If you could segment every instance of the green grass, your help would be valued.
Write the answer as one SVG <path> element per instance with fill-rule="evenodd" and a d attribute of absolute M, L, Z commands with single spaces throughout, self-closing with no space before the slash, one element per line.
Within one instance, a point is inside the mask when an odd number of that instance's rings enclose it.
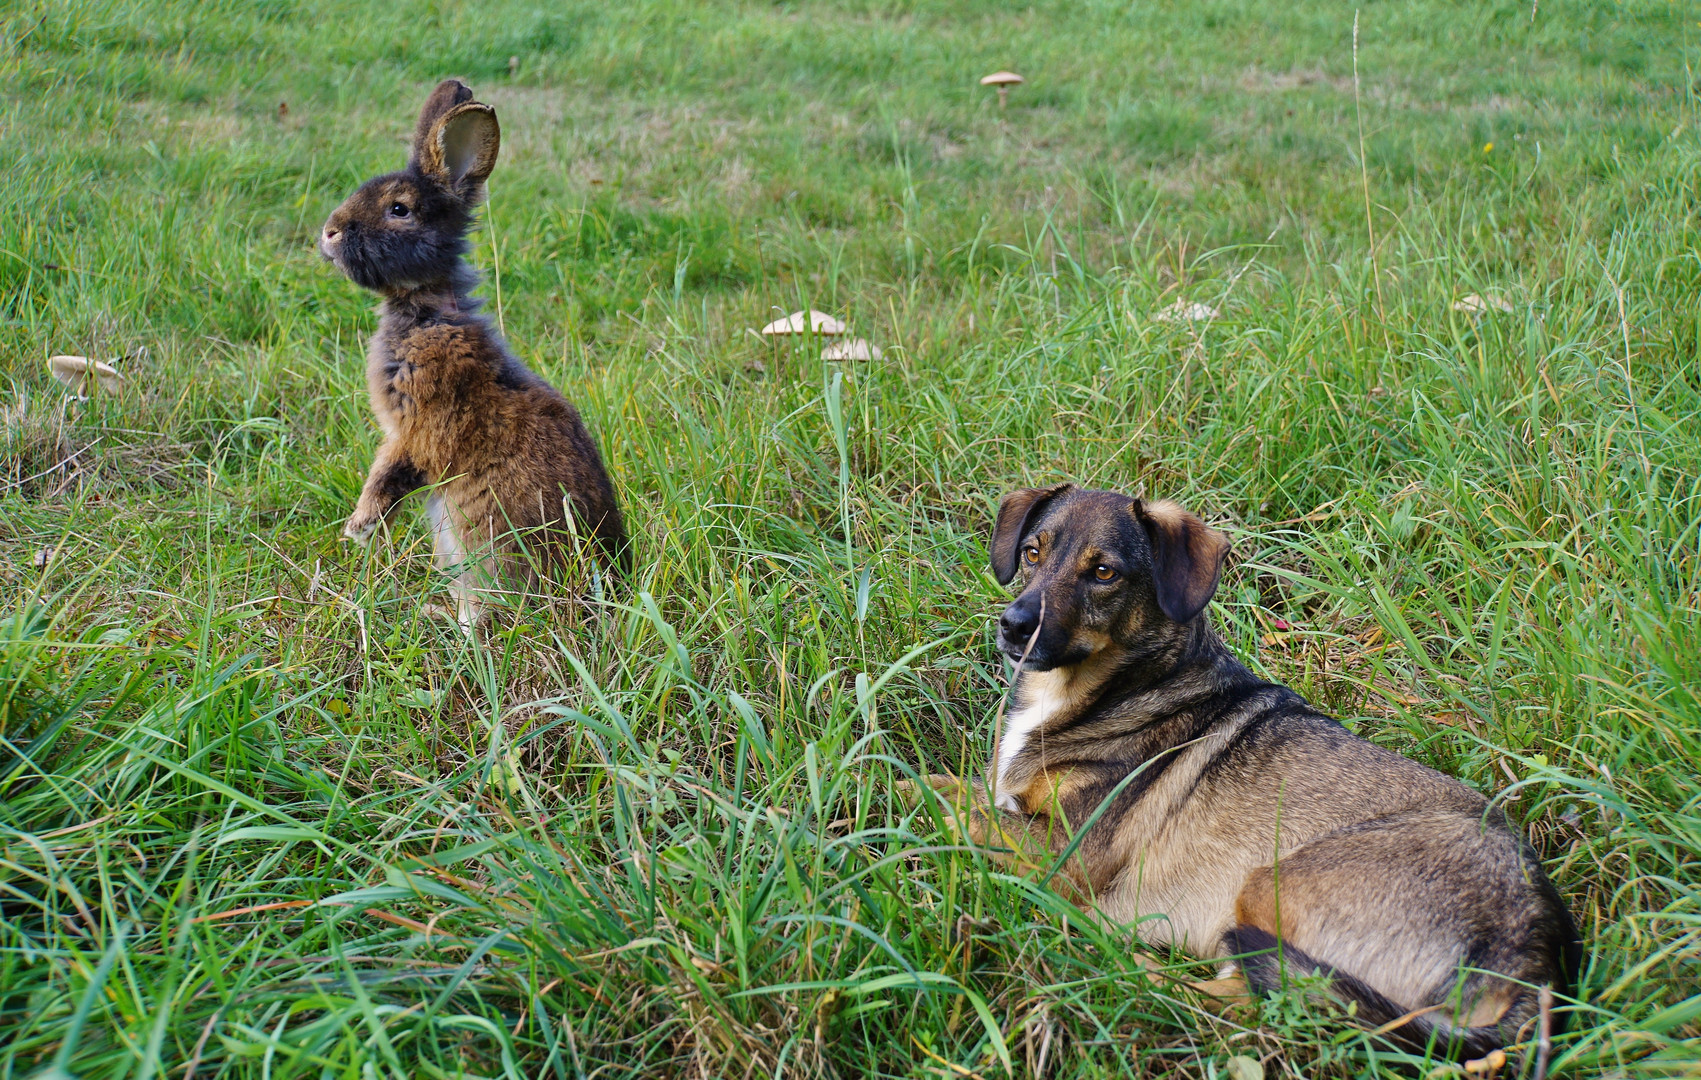
<path fill-rule="evenodd" d="M 1677 2 L 1369 5 L 1355 12 L 1318 3 L 988 5 L 953 2 L 528 4 L 60 0 L 0 5 L 0 617 L 0 1077 L 75 1076 L 1002 1076 L 1223 1075 L 1230 1054 L 1262 1058 L 1267 1076 L 1412 1072 L 1298 991 L 1220 1019 L 1178 986 L 1139 978 L 1130 931 L 1089 923 L 1041 886 L 959 848 L 888 794 L 906 770 L 972 771 L 985 757 L 1006 674 L 987 633 L 1001 600 L 983 544 L 1000 493 L 1061 478 L 1180 498 L 1236 537 L 1215 617 L 1248 662 L 1342 715 L 1358 732 L 1496 794 L 1536 842 L 1586 934 L 1590 961 L 1554 1066 L 1563 1075 L 1671 1075 L 1701 1069 L 1701 181 L 1695 8 Z M 633 582 L 593 603 L 531 604 L 473 643 L 420 610 L 444 585 L 426 568 L 417 510 L 371 553 L 337 539 L 376 442 L 359 371 L 372 305 L 310 250 L 319 222 L 362 177 L 399 165 L 413 112 L 433 80 L 456 73 L 499 109 L 506 140 L 476 256 L 515 350 L 580 404 L 605 451 L 639 545 Z M 745 331 L 806 303 L 849 319 L 887 358 L 845 366 L 771 352 Z M 44 373 L 47 354 L 127 355 L 128 392 L 75 404 Z M 1180 298 L 1219 306 L 1219 320 L 1183 327 L 1149 318 Z M 1028 76 L 1002 115 L 977 76 L 1006 66 Z M 1513 307 L 1475 320 L 1452 302 L 1493 290 Z"/>

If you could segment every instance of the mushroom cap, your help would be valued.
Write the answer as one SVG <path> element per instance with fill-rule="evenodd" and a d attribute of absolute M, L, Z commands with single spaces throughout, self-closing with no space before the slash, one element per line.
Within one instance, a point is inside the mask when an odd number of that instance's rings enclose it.
<path fill-rule="evenodd" d="M 1459 312 L 1476 315 L 1484 314 L 1491 310 L 1509 313 L 1513 311 L 1513 306 L 1497 293 L 1492 292 L 1482 295 L 1470 294 L 1452 304 L 1452 310 Z"/>
<path fill-rule="evenodd" d="M 764 336 L 772 336 L 797 334 L 808 332 L 821 336 L 835 336 L 845 333 L 847 329 L 846 324 L 822 312 L 811 309 L 807 312 L 799 311 L 764 326 L 760 332 Z"/>
<path fill-rule="evenodd" d="M 56 379 L 65 385 L 84 393 L 91 380 L 97 382 L 101 389 L 116 394 L 121 388 L 123 376 L 109 364 L 84 357 L 68 355 L 57 355 L 49 358 L 47 362 L 49 370 Z"/>
<path fill-rule="evenodd" d="M 854 339 L 829 345 L 821 352 L 821 360 L 880 360 L 883 356 L 882 349 L 863 339 Z"/>
<path fill-rule="evenodd" d="M 980 84 L 986 86 L 1004 86 L 1024 83 L 1025 79 L 1018 74 L 1008 71 L 1000 71 L 980 78 Z"/>
<path fill-rule="evenodd" d="M 1152 320 L 1159 322 L 1189 322 L 1213 320 L 1219 317 L 1219 311 L 1210 305 L 1198 302 L 1190 302 L 1183 300 L 1178 300 L 1171 305 L 1151 315 Z"/>

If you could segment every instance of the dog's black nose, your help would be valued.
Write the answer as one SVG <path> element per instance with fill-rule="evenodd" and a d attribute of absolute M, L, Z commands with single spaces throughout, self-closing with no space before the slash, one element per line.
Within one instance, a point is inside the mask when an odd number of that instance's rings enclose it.
<path fill-rule="evenodd" d="M 1007 607 L 1000 617 L 1000 629 L 1007 642 L 1025 644 L 1034 633 L 1040 624 L 1040 616 L 1037 604 L 1026 603 L 1026 598 L 1021 598 Z"/>

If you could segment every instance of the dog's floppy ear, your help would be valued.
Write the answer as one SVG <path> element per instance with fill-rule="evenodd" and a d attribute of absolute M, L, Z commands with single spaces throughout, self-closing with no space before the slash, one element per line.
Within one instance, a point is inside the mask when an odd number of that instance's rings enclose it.
<path fill-rule="evenodd" d="M 1208 526 L 1198 516 L 1167 500 L 1145 502 L 1134 499 L 1132 506 L 1134 514 L 1147 533 L 1152 555 L 1152 570 L 1159 606 L 1168 617 L 1179 623 L 1188 623 L 1203 611 L 1217 589 L 1223 564 L 1232 543 L 1225 534 Z"/>
<path fill-rule="evenodd" d="M 472 100 L 472 91 L 456 79 L 441 83 L 422 110 L 416 133 L 414 160 L 420 171 L 464 197 L 477 201 L 480 186 L 494 169 L 499 149 L 500 133 L 494 110 L 489 106 Z"/>
<path fill-rule="evenodd" d="M 1073 484 L 1065 483 L 1049 488 L 1018 489 L 1004 496 L 1000 503 L 990 545 L 990 563 L 996 579 L 1001 585 L 1009 583 L 1016 576 L 1018 546 L 1029 520 L 1054 498 L 1073 489 Z"/>

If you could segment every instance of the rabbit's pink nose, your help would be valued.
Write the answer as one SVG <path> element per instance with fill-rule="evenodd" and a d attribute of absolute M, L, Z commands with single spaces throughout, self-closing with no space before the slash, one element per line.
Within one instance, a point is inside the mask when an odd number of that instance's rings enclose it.
<path fill-rule="evenodd" d="M 341 234 L 341 230 L 331 226 L 325 227 L 323 235 L 326 242 L 334 242 Z"/>

